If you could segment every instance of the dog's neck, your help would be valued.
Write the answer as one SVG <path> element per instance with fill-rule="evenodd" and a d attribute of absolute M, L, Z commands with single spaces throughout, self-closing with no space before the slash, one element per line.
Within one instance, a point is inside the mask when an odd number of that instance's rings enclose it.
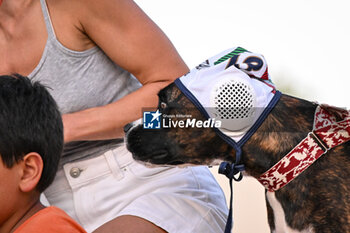
<path fill-rule="evenodd" d="M 285 95 L 282 95 L 280 100 L 259 128 L 245 144 L 242 148 L 242 162 L 245 166 L 247 174 L 256 178 L 265 172 L 283 157 L 307 135 L 312 130 L 313 124 L 314 114 L 317 104 L 308 101 Z"/>

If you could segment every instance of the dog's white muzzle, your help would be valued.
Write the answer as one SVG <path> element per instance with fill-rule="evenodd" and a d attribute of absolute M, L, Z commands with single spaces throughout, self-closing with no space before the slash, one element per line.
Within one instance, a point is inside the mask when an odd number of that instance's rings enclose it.
<path fill-rule="evenodd" d="M 175 82 L 182 92 L 209 118 L 215 118 L 215 120 L 221 121 L 220 131 L 231 138 L 237 143 L 246 135 L 269 105 L 273 99 L 278 99 L 274 103 L 278 100 L 280 93 L 276 95 L 276 91 L 268 76 L 266 61 L 262 55 L 249 52 L 239 47 L 225 51 L 207 60 L 185 75 L 176 80 Z"/>

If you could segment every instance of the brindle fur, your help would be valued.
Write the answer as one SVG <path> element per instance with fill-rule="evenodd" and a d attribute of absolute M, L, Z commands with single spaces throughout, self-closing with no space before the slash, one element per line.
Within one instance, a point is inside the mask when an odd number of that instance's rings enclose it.
<path fill-rule="evenodd" d="M 281 204 L 284 210 L 287 224 L 293 229 L 301 231 L 310 227 L 317 233 L 341 233 L 350 232 L 350 158 L 349 154 L 350 148 L 349 141 L 331 150 L 320 158 L 311 166 L 286 186 L 275 192 L 276 197 Z M 128 148 L 133 154 L 134 158 L 148 163 L 173 165 L 184 164 L 200 164 L 213 165 L 214 161 L 221 160 L 235 162 L 235 150 L 219 137 L 212 128 L 177 128 L 153 130 L 145 129 L 138 125 L 128 133 Z M 259 128 L 245 144 L 242 149 L 242 161 L 245 165 L 247 174 L 256 178 L 269 169 L 295 146 L 312 130 L 314 114 L 317 104 L 283 94 L 280 100 Z M 167 107 L 163 110 L 159 104 L 159 108 L 165 115 L 190 114 L 195 118 L 205 120 L 202 115 L 173 83 L 159 93 L 160 102 L 166 103 Z M 275 229 L 274 222 L 274 216 L 271 208 L 267 202 L 268 217 L 271 230 Z"/>

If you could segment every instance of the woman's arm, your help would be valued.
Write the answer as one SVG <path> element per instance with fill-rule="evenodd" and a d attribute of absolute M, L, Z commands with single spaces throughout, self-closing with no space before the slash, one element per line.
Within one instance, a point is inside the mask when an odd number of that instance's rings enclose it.
<path fill-rule="evenodd" d="M 113 103 L 104 106 L 93 108 L 70 114 L 63 115 L 65 134 L 65 142 L 80 140 L 96 140 L 116 138 L 123 136 L 122 128 L 126 124 L 141 117 L 142 108 L 149 107 L 155 107 L 157 104 L 157 94 L 159 90 L 171 82 L 176 78 L 188 72 L 188 68 L 179 55 L 174 47 L 165 35 L 142 11 L 132 0 L 74 0 L 81 3 L 81 9 L 78 14 L 81 30 L 111 58 L 116 63 L 133 74 L 143 85 L 140 89 Z"/>

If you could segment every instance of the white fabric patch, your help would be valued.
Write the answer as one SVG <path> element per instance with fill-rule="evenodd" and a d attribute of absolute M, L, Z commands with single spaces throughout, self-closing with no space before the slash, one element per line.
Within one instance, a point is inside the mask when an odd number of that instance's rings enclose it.
<path fill-rule="evenodd" d="M 179 79 L 182 83 L 192 94 L 204 108 L 210 118 L 214 118 L 222 122 L 220 130 L 237 142 L 244 136 L 256 121 L 272 99 L 274 95 L 273 91 L 274 89 L 269 80 L 257 79 L 255 75 L 263 76 L 267 71 L 267 66 L 265 61 L 261 55 L 248 52 L 240 52 L 233 56 L 231 51 L 236 51 L 238 48 L 232 48 L 221 53 L 209 59 L 187 74 Z M 236 66 L 242 68 L 246 70 L 236 68 Z"/>

